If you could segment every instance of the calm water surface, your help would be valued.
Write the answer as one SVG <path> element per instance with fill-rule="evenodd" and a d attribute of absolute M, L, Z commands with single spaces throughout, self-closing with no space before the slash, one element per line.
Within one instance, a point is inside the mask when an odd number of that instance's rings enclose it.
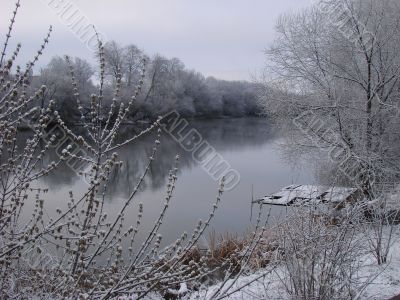
<path fill-rule="evenodd" d="M 191 121 L 190 125 L 198 130 L 207 141 L 240 173 L 241 181 L 235 189 L 224 193 L 221 204 L 210 227 L 218 232 L 244 232 L 251 226 L 250 215 L 251 190 L 253 185 L 255 198 L 271 193 L 289 184 L 296 183 L 312 183 L 313 179 L 311 168 L 294 169 L 281 157 L 279 146 L 280 138 L 267 120 L 259 118 L 200 120 Z M 175 155 L 179 154 L 181 158 L 176 189 L 161 232 L 166 243 L 174 240 L 184 231 L 191 232 L 198 220 L 207 218 L 217 195 L 218 185 L 203 169 L 192 160 L 190 153 L 186 153 L 171 137 L 163 133 L 160 148 L 156 159 L 140 191 L 126 215 L 127 225 L 136 224 L 137 206 L 141 201 L 144 205 L 144 221 L 143 226 L 146 232 L 150 229 L 162 207 L 164 200 L 168 173 L 174 162 Z M 120 159 L 125 162 L 118 175 L 113 177 L 107 192 L 107 201 L 105 208 L 111 216 L 119 210 L 142 174 L 153 146 L 154 136 L 150 135 L 119 150 Z M 49 215 L 53 214 L 57 207 L 64 207 L 69 191 L 73 191 L 77 200 L 87 189 L 86 183 L 66 166 L 41 180 L 40 184 L 50 188 L 50 193 L 45 195 Z M 134 129 L 128 127 L 124 129 L 126 137 L 135 133 Z M 54 153 L 45 159 L 49 161 L 55 160 Z M 275 208 L 274 214 L 278 217 L 279 209 Z"/>

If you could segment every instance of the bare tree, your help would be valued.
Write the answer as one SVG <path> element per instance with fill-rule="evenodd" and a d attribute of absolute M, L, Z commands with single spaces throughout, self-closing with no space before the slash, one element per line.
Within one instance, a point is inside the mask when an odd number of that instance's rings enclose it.
<path fill-rule="evenodd" d="M 48 65 L 46 67 L 42 68 L 39 75 L 35 77 L 32 83 L 34 87 L 39 87 L 44 84 L 47 87 L 42 101 L 42 107 L 51 100 L 55 100 L 55 109 L 60 112 L 61 117 L 69 123 L 76 123 L 81 121 L 78 109 L 75 104 L 73 88 L 71 78 L 70 71 L 69 63 L 70 63 L 73 67 L 75 71 L 75 80 L 80 93 L 83 99 L 89 98 L 90 94 L 96 90 L 92 82 L 92 77 L 94 73 L 93 69 L 87 61 L 79 58 L 71 58 L 69 62 L 64 58 L 57 56 L 52 58 Z"/>
<path fill-rule="evenodd" d="M 124 58 L 125 72 L 125 76 L 126 84 L 128 88 L 132 86 L 134 82 L 138 80 L 140 76 L 142 60 L 143 60 L 144 56 L 143 52 L 134 45 L 129 45 L 125 47 L 124 48 Z"/>
<path fill-rule="evenodd" d="M 272 93 L 263 96 L 265 107 L 280 119 L 295 119 L 295 126 L 289 126 L 291 139 L 298 147 L 303 145 L 307 148 L 336 149 L 331 157 L 336 166 L 348 177 L 347 182 L 361 187 L 369 199 L 379 190 L 377 183 L 383 184 L 397 181 L 399 176 L 399 142 L 397 133 L 400 125 L 397 116 L 398 110 L 398 97 L 400 73 L 399 38 L 400 29 L 399 6 L 396 1 L 388 0 L 379 1 L 333 0 L 323 2 L 299 14 L 282 16 L 277 25 L 278 37 L 272 47 L 266 51 L 275 75 L 273 82 L 266 91 L 276 90 Z"/>
<path fill-rule="evenodd" d="M 117 42 L 113 41 L 109 42 L 107 42 L 104 46 L 104 59 L 106 74 L 107 75 L 111 76 L 111 78 L 115 81 L 116 81 L 119 74 L 124 74 L 125 70 L 124 59 L 124 49 Z"/>

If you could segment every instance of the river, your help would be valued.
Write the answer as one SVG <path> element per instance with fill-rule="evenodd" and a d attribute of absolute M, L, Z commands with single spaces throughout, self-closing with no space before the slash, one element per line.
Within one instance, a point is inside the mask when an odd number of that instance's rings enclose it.
<path fill-rule="evenodd" d="M 221 204 L 209 229 L 221 233 L 229 232 L 242 233 L 251 227 L 250 214 L 253 186 L 253 197 L 257 198 L 276 191 L 285 186 L 294 183 L 306 184 L 313 182 L 313 174 L 310 167 L 296 168 L 290 166 L 282 157 L 279 144 L 283 140 L 268 120 L 261 118 L 242 118 L 238 119 L 198 120 L 189 121 L 191 127 L 197 129 L 202 136 L 240 175 L 240 182 L 234 189 L 223 193 Z M 179 153 L 180 161 L 177 184 L 171 204 L 160 232 L 167 243 L 174 240 L 184 231 L 191 232 L 198 220 L 207 218 L 217 195 L 218 183 L 199 165 L 192 159 L 191 154 L 187 152 L 175 141 L 167 133 L 163 133 L 158 154 L 139 192 L 126 216 L 128 227 L 136 222 L 137 206 L 141 201 L 144 205 L 143 226 L 145 233 L 149 230 L 164 202 L 168 173 L 174 163 L 174 157 Z M 153 147 L 155 136 L 151 134 L 131 144 L 126 146 L 119 151 L 119 157 L 124 163 L 120 172 L 113 177 L 107 190 L 105 209 L 111 215 L 117 212 L 133 189 L 143 172 L 145 165 Z M 38 182 L 40 187 L 48 187 L 51 192 L 44 194 L 48 215 L 53 215 L 57 207 L 64 207 L 69 191 L 73 191 L 76 199 L 87 190 L 87 184 L 68 167 L 64 166 Z M 134 133 L 134 129 L 126 126 L 124 135 L 129 136 Z M 51 161 L 53 153 L 44 160 Z M 275 211 L 274 217 L 280 217 Z"/>

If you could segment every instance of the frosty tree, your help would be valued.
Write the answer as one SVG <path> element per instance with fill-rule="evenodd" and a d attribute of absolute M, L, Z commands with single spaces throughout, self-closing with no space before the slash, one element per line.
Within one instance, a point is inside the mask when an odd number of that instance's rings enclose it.
<path fill-rule="evenodd" d="M 300 13 L 282 16 L 277 25 L 278 36 L 274 43 L 266 52 L 270 62 L 270 70 L 274 71 L 274 79 L 266 85 L 268 89 L 263 98 L 267 110 L 279 120 L 295 120 L 295 126 L 287 126 L 291 142 L 295 151 L 309 151 L 310 147 L 322 149 L 333 149 L 330 154 L 331 183 L 354 184 L 361 187 L 367 197 L 371 198 L 388 185 L 399 180 L 399 145 L 398 131 L 400 125 L 398 117 L 400 66 L 400 58 L 399 54 L 400 40 L 399 16 L 400 8 L 397 1 L 387 0 L 380 1 L 336 0 L 320 1 L 313 7 Z"/>

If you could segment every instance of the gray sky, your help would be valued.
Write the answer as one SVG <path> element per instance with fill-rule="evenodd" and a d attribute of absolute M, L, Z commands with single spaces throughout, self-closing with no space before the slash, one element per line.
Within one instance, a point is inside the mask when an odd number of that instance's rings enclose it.
<path fill-rule="evenodd" d="M 21 0 L 22 4 L 13 35 L 11 45 L 21 42 L 23 47 L 19 62 L 22 63 L 31 58 L 45 34 L 49 25 L 53 25 L 54 29 L 50 43 L 42 58 L 39 66 L 45 65 L 53 55 L 66 55 L 82 57 L 94 63 L 93 54 L 74 34 L 59 17 L 56 10 L 49 7 L 48 2 L 72 2 L 79 10 L 79 14 L 85 16 L 109 40 L 115 40 L 123 45 L 134 44 L 149 54 L 159 53 L 170 58 L 177 57 L 183 61 L 187 68 L 194 69 L 206 75 L 229 80 L 245 80 L 261 70 L 265 61 L 263 51 L 274 39 L 274 26 L 280 14 L 289 11 L 296 11 L 309 5 L 314 0 L 168 0 L 55 0 Z M 1 0 L 0 25 L 1 40 L 3 41 L 13 7 L 13 0 Z"/>

